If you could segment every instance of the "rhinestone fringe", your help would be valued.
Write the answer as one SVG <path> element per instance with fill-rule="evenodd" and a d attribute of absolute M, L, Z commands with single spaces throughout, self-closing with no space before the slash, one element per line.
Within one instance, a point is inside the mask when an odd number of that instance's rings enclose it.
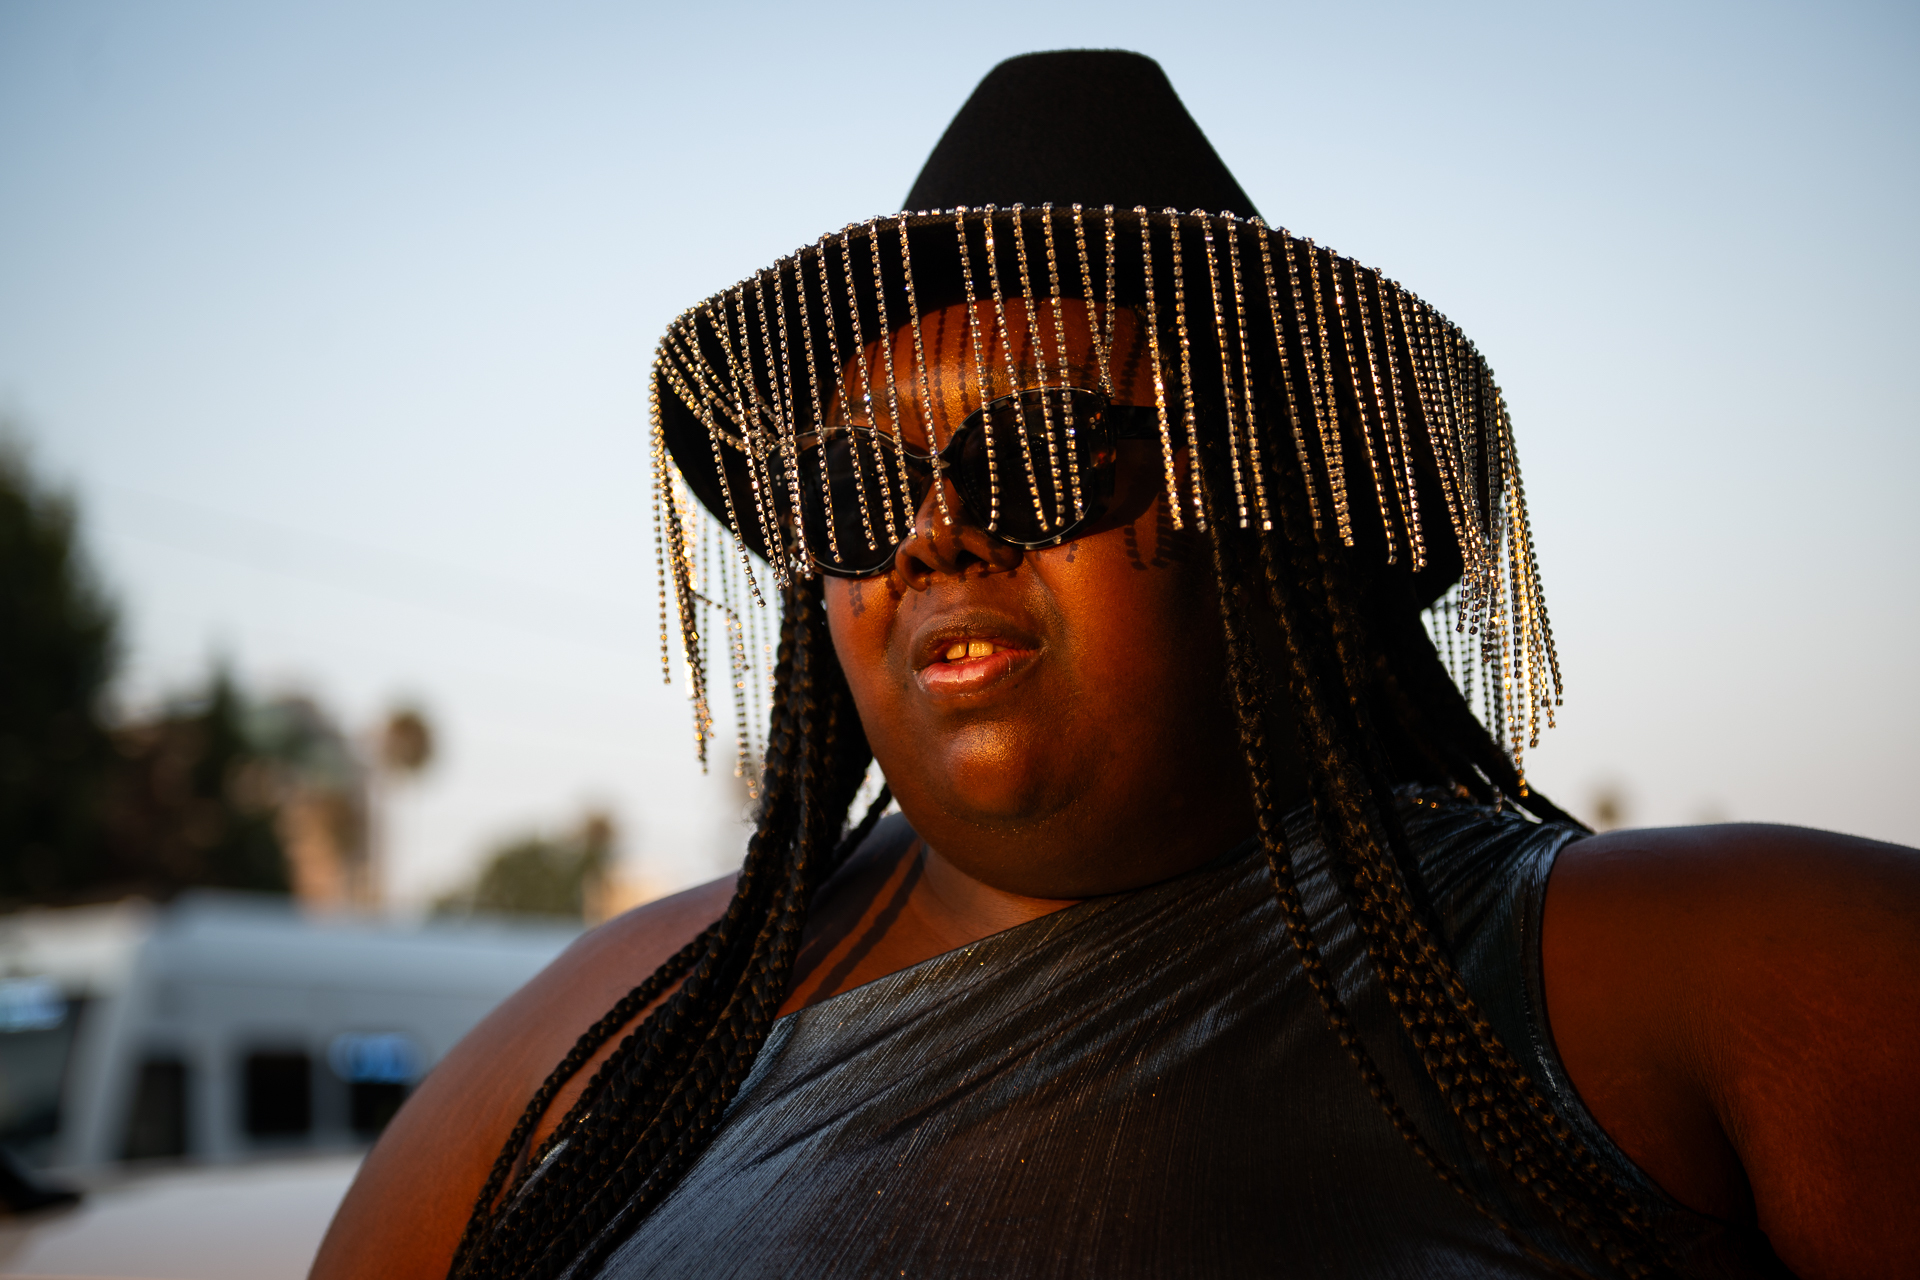
<path fill-rule="evenodd" d="M 1430 562 L 1420 485 L 1443 501 L 1462 576 L 1424 615 L 1437 651 L 1466 698 L 1518 765 L 1562 702 L 1562 683 L 1507 406 L 1485 360 L 1452 323 L 1401 285 L 1286 230 L 1226 213 L 1012 206 L 896 214 L 846 226 L 678 316 L 657 346 L 650 383 L 652 496 L 663 680 L 673 681 L 671 634 L 677 632 L 702 766 L 720 713 L 734 726 L 736 772 L 757 788 L 779 621 L 769 617 L 749 551 L 761 552 L 776 587 L 815 574 L 814 553 L 793 513 L 801 449 L 852 420 L 884 421 L 892 440 L 849 449 L 860 495 L 859 528 L 874 548 L 902 539 L 910 526 L 901 394 L 911 388 L 921 434 L 937 448 L 913 252 L 957 254 L 973 368 L 971 409 L 990 400 L 994 344 L 1011 387 L 1068 385 L 1070 330 L 1094 353 L 1102 391 L 1112 394 L 1114 322 L 1120 288 L 1141 299 L 1167 510 L 1174 528 L 1205 527 L 1198 466 L 1190 466 L 1191 495 L 1178 492 L 1179 456 L 1203 448 L 1203 416 L 1223 424 L 1236 523 L 1272 530 L 1284 471 L 1305 491 L 1312 528 L 1354 548 L 1356 516 L 1346 470 L 1351 450 L 1364 457 L 1383 559 L 1417 573 Z M 1084 514 L 1087 501 L 1069 457 L 1078 423 L 1053 424 L 1050 400 L 1032 424 L 1015 402 L 1020 458 L 988 457 L 991 529 L 998 523 L 1005 467 L 1020 469 L 1042 527 L 1060 527 Z M 669 396 L 705 430 L 716 518 L 696 495 L 668 450 L 664 409 Z M 710 663 L 726 662 L 726 708 L 716 707 Z M 1129 217 L 1140 233 L 1137 265 L 1119 247 Z M 895 358 L 895 326 L 911 333 L 911 367 Z M 840 555 L 838 519 L 827 521 L 825 552 Z M 952 522 L 944 486 L 935 486 L 940 519 Z M 1009 303 L 1025 306 L 1020 342 Z M 1220 373 L 1197 358 L 1208 341 Z M 1206 271 L 1204 303 L 1192 278 Z"/>

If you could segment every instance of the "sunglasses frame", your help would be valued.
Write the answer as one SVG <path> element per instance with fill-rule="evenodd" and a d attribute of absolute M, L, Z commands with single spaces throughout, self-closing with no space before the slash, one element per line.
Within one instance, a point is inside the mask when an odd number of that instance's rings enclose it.
<path fill-rule="evenodd" d="M 1030 540 L 1011 537 L 991 527 L 957 478 L 959 460 L 972 433 L 982 428 L 991 414 L 1038 392 L 1070 392 L 1089 398 L 1098 405 L 1085 421 L 1084 429 L 1111 429 L 1113 441 L 1159 438 L 1155 407 L 1113 403 L 1101 391 L 1071 386 L 1027 387 L 991 400 L 966 416 L 937 453 L 924 452 L 869 424 L 850 424 L 829 428 L 829 433 L 863 433 L 884 442 L 886 453 L 898 453 L 915 473 L 930 480 L 944 472 L 955 471 L 954 491 L 965 515 L 976 527 L 999 541 L 1030 551 L 1057 545 L 1078 536 L 1081 529 L 1107 512 L 1102 500 L 1110 490 L 1114 463 L 1095 464 L 1081 477 L 1085 512 L 1043 538 Z M 884 549 L 874 549 L 882 559 L 870 568 L 849 568 L 826 562 L 816 551 L 811 557 L 816 569 L 824 575 L 846 579 L 872 578 L 888 572 L 904 538 Z M 821 431 L 803 433 L 796 442 L 802 452 L 820 448 Z M 1091 479 L 1093 494 L 1084 494 Z"/>

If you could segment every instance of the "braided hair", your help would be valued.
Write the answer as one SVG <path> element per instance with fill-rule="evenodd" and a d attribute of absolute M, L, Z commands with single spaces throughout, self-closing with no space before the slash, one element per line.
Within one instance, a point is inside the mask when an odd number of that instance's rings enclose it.
<path fill-rule="evenodd" d="M 1312 806 L 1344 899 L 1414 1053 L 1463 1128 L 1514 1183 L 1539 1200 L 1600 1265 L 1634 1277 L 1673 1269 L 1645 1204 L 1610 1177 L 1504 1045 L 1464 985 L 1432 923 L 1392 793 L 1397 782 L 1430 781 L 1497 808 L 1523 795 L 1533 816 L 1571 823 L 1549 800 L 1527 792 L 1513 765 L 1467 706 L 1419 623 L 1413 603 L 1389 583 L 1358 580 L 1345 547 L 1303 518 L 1310 475 L 1283 463 L 1274 473 L 1283 490 L 1275 529 L 1238 528 L 1218 495 L 1230 492 L 1223 447 L 1203 441 L 1199 465 L 1235 718 L 1275 894 L 1301 966 L 1338 1039 L 1394 1127 L 1437 1176 L 1544 1266 L 1578 1275 L 1533 1247 L 1469 1185 L 1404 1111 L 1346 1009 L 1311 928 L 1275 793 L 1268 710 L 1277 702 L 1297 726 Z M 451 1266 L 450 1277 L 591 1275 L 659 1202 L 702 1151 L 747 1075 L 785 996 L 813 892 L 870 831 L 889 800 L 884 791 L 859 824 L 844 828 L 872 756 L 828 633 L 819 578 L 787 583 L 760 811 L 736 890 L 724 915 L 623 998 L 583 1036 L 528 1103 L 482 1189 Z M 521 1164 L 530 1137 L 560 1091 L 619 1031 L 668 991 L 673 993 L 621 1040 L 545 1143 Z"/>

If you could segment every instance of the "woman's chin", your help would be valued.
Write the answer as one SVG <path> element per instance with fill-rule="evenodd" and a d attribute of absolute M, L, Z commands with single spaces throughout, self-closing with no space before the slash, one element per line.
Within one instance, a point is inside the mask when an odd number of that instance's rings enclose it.
<path fill-rule="evenodd" d="M 1060 751 L 1047 752 L 1041 735 L 1009 733 L 1004 725 L 982 726 L 957 733 L 942 756 L 941 766 L 929 779 L 926 795 L 944 816 L 986 831 L 1031 827 L 1045 822 L 1070 804 L 1084 790 L 1064 776 Z"/>

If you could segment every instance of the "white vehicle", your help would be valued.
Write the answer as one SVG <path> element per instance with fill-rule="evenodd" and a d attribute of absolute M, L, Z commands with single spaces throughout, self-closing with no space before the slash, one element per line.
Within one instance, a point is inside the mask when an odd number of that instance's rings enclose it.
<path fill-rule="evenodd" d="M 0 1139 L 30 1163 L 83 1179 L 119 1162 L 165 1160 L 220 1164 L 275 1155 L 352 1150 L 371 1141 L 420 1077 L 485 1013 L 547 963 L 580 931 L 577 926 L 479 921 L 400 923 L 363 917 L 304 915 L 282 900 L 201 891 L 160 909 L 139 903 L 60 911 L 37 910 L 0 918 Z"/>
<path fill-rule="evenodd" d="M 364 917 L 304 915 L 283 899 L 199 891 L 161 908 L 138 902 L 0 916 L 0 1143 L 55 1182 L 85 1190 L 81 1203 L 0 1220 L 0 1274 L 179 1280 L 293 1280 L 303 1275 L 364 1150 L 424 1073 L 491 1008 L 545 965 L 580 931 L 577 926 L 465 920 L 403 923 Z"/>

